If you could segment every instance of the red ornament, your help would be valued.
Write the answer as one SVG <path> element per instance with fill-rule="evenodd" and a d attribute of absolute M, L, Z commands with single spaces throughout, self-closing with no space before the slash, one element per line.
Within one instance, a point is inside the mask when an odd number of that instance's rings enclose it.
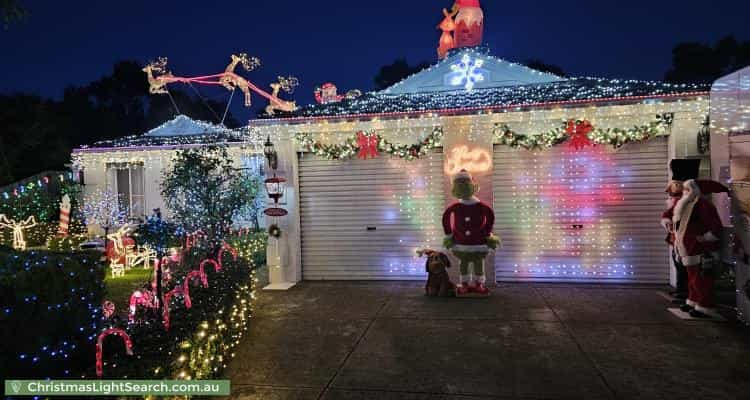
<path fill-rule="evenodd" d="M 361 159 L 374 158 L 378 156 L 378 148 L 379 139 L 377 135 L 373 134 L 368 135 L 361 131 L 357 133 L 357 142 L 359 149 L 358 157 Z"/>
<path fill-rule="evenodd" d="M 569 137 L 569 145 L 577 150 L 581 149 L 592 144 L 591 140 L 588 138 L 588 134 L 594 129 L 592 125 L 588 120 L 578 121 L 572 120 L 567 121 L 566 133 Z"/>

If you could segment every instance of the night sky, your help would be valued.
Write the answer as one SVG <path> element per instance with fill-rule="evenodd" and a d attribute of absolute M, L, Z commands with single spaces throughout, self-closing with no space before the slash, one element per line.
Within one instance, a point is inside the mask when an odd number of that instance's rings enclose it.
<path fill-rule="evenodd" d="M 423 61 L 436 62 L 436 49 L 440 32 L 435 28 L 442 18 L 441 7 L 450 7 L 452 0 L 349 1 L 333 0 L 318 2 L 296 0 L 252 1 L 194 1 L 164 2 L 130 1 L 21 1 L 31 11 L 28 19 L 0 33 L 0 91 L 5 93 L 21 91 L 59 97 L 65 86 L 85 84 L 109 73 L 117 60 L 135 59 L 144 63 L 159 56 L 168 56 L 171 70 L 179 76 L 222 72 L 232 52 L 245 52 L 262 60 L 261 69 L 243 75 L 265 88 L 278 75 L 296 75 L 302 84 L 294 97 L 301 105 L 312 101 L 312 88 L 329 80 L 337 84 L 341 93 L 354 88 L 370 90 L 379 67 L 403 56 L 413 64 Z M 750 1 L 632 1 L 617 5 L 609 1 L 546 2 L 482 0 L 485 17 L 485 41 L 495 55 L 515 62 L 535 58 L 560 66 L 570 75 L 649 79 L 661 79 L 671 63 L 671 48 L 680 41 L 714 42 L 724 35 L 733 34 L 739 39 L 750 39 Z M 206 90 L 205 96 L 218 99 L 227 97 L 227 92 Z M 250 118 L 250 112 L 237 118 Z"/>

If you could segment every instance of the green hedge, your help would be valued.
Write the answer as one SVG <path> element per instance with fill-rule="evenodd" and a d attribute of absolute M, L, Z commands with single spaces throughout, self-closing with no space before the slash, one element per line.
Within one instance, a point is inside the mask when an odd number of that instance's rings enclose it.
<path fill-rule="evenodd" d="M 0 376 L 16 378 L 77 377 L 94 361 L 94 336 L 100 326 L 101 306 L 104 290 L 104 268 L 98 260 L 101 254 L 88 252 L 63 254 L 44 251 L 17 252 L 7 248 L 0 248 Z"/>
<path fill-rule="evenodd" d="M 116 339 L 105 341 L 104 358 L 104 378 L 126 378 L 155 379 L 167 378 L 184 379 L 205 379 L 216 375 L 221 371 L 238 339 L 245 328 L 250 311 L 252 292 L 252 275 L 251 262 L 241 257 L 235 262 L 230 256 L 223 259 L 224 267 L 220 272 L 214 272 L 212 268 L 207 268 L 209 287 L 191 286 L 190 295 L 193 307 L 185 309 L 181 295 L 173 298 L 170 305 L 170 328 L 167 332 L 162 325 L 160 316 L 156 315 L 126 326 L 121 322 L 111 325 L 125 329 L 133 341 L 133 356 L 126 356 L 120 340 Z M 165 292 L 182 283 L 187 271 L 199 268 L 192 263 L 187 263 L 191 267 L 173 271 L 173 283 L 165 288 Z M 93 378 L 96 372 L 90 367 L 87 374 Z M 202 257 L 191 257 L 196 260 Z"/>

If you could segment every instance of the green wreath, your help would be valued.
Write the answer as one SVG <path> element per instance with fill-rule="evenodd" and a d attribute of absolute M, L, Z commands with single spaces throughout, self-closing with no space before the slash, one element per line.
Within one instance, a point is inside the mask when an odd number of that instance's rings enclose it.
<path fill-rule="evenodd" d="M 282 234 L 282 231 L 280 227 L 276 224 L 271 224 L 268 228 L 268 232 L 269 236 L 279 239 Z"/>
<path fill-rule="evenodd" d="M 665 135 L 668 127 L 672 125 L 674 117 L 673 113 L 658 114 L 655 120 L 647 124 L 625 129 L 621 128 L 594 128 L 587 134 L 587 138 L 594 144 L 606 144 L 618 148 L 628 143 L 645 141 L 654 137 Z M 533 135 L 518 134 L 505 123 L 496 123 L 493 131 L 496 144 L 505 145 L 515 148 L 522 148 L 528 150 L 536 150 L 549 148 L 563 143 L 569 140 L 568 127 L 572 121 L 577 125 L 588 122 L 584 120 L 567 120 L 562 122 L 561 126 L 539 134 Z"/>
<path fill-rule="evenodd" d="M 378 134 L 373 133 L 365 134 L 368 138 L 374 135 L 377 139 L 377 148 L 378 152 L 387 154 L 410 161 L 423 157 L 432 149 L 442 146 L 443 131 L 442 127 L 435 127 L 432 132 L 422 140 L 414 144 L 400 145 L 393 144 Z M 357 156 L 360 151 L 357 134 L 352 135 L 345 140 L 344 144 L 323 144 L 315 140 L 312 133 L 298 133 L 295 138 L 304 151 L 313 153 L 329 160 L 346 160 Z"/>

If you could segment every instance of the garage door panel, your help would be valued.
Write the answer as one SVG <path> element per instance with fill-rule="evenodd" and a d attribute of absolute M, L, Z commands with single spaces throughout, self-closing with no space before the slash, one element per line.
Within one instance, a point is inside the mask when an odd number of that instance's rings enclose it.
<path fill-rule="evenodd" d="M 440 220 L 444 206 L 442 156 L 438 151 L 420 160 L 408 161 L 382 156 L 369 160 L 332 161 L 306 154 L 299 160 L 301 222 L 302 232 L 302 262 L 303 280 L 347 280 L 354 279 L 387 280 L 424 279 L 424 261 L 416 257 L 416 249 L 428 246 L 439 247 L 443 237 Z"/>
<path fill-rule="evenodd" d="M 658 138 L 642 144 L 630 144 L 616 150 L 603 145 L 576 150 L 564 145 L 537 152 L 512 149 L 506 146 L 495 146 L 493 186 L 496 230 L 503 240 L 503 248 L 498 251 L 495 258 L 496 278 L 502 281 L 579 281 L 668 283 L 668 256 L 664 242 L 665 233 L 658 220 L 666 206 L 664 190 L 668 177 L 666 138 Z"/>

